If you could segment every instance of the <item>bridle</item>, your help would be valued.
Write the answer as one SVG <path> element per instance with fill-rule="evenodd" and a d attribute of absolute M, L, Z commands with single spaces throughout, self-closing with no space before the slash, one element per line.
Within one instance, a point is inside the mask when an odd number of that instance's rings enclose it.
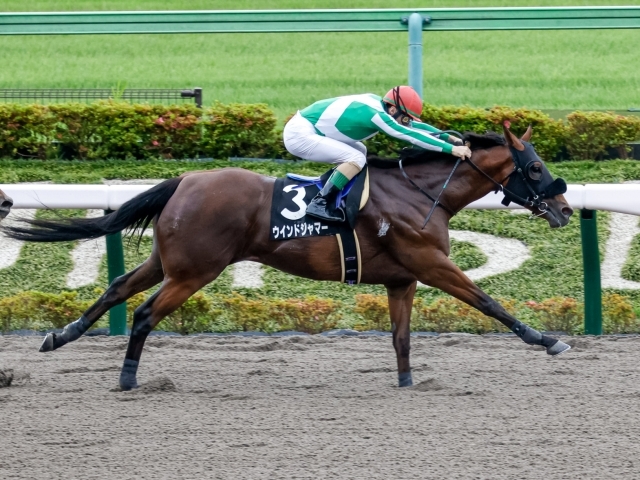
<path fill-rule="evenodd" d="M 506 195 L 502 202 L 506 207 L 512 201 L 517 204 L 527 208 L 536 208 L 541 212 L 535 216 L 541 216 L 548 212 L 548 204 L 543 201 L 545 197 L 543 192 L 536 192 L 529 179 L 525 174 L 522 165 L 521 167 L 520 151 L 510 146 L 511 158 L 514 164 L 514 168 L 502 181 L 498 182 L 481 169 L 469 159 L 471 167 L 484 176 L 496 186 L 495 193 L 501 192 Z M 525 198 L 504 186 L 504 183 L 517 176 L 520 177 L 530 194 Z"/>
<path fill-rule="evenodd" d="M 527 162 L 522 157 L 522 152 L 509 145 L 512 160 L 514 164 L 514 169 L 499 182 L 485 172 L 473 162 L 470 157 L 467 161 L 471 167 L 495 185 L 495 193 L 502 192 L 505 196 L 502 202 L 506 207 L 511 201 L 526 208 L 537 209 L 539 213 L 533 215 L 538 217 L 542 216 L 548 212 L 548 205 L 544 199 L 566 191 L 566 184 L 563 179 L 559 178 L 547 185 L 543 191 L 537 191 L 531 183 L 524 170 L 531 161 Z M 410 178 L 403 167 L 403 158 L 399 162 L 399 167 L 405 179 L 419 191 L 434 203 L 425 219 L 422 229 L 427 225 L 436 207 L 441 207 L 452 216 L 457 213 L 440 202 L 440 198 L 463 159 L 458 158 L 454 166 L 437 197 L 433 198 L 429 193 L 425 191 Z M 522 181 L 529 194 L 525 197 L 504 186 L 505 182 L 517 179 Z M 462 139 L 464 135 L 452 130 L 448 130 L 441 133 L 453 133 Z M 555 189 L 549 188 L 556 183 Z M 550 193 L 558 191 L 552 195 Z"/>

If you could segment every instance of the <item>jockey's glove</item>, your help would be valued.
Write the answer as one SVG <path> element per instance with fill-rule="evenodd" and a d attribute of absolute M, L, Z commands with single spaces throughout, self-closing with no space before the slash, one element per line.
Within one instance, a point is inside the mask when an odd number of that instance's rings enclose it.
<path fill-rule="evenodd" d="M 454 146 L 451 154 L 464 160 L 468 158 L 471 158 L 471 151 L 469 147 L 465 146 Z"/>

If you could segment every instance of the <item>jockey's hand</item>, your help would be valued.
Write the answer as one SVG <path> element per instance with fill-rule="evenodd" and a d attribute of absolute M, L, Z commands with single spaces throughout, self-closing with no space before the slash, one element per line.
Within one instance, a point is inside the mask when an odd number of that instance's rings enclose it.
<path fill-rule="evenodd" d="M 466 146 L 454 146 L 452 150 L 452 155 L 453 155 L 462 159 L 463 160 L 468 159 L 466 158 L 471 158 L 471 150 Z"/>

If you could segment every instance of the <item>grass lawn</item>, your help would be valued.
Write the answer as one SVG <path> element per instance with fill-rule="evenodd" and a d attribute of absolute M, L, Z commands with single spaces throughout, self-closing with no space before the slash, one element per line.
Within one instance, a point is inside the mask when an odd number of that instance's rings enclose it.
<path fill-rule="evenodd" d="M 205 102 L 264 102 L 273 107 L 280 119 L 320 98 L 363 92 L 383 93 L 392 86 L 407 81 L 407 33 L 285 34 L 237 34 L 58 36 L 0 37 L 0 88 L 74 88 L 121 87 L 176 88 L 202 86 L 205 92 Z M 601 31 L 432 32 L 424 34 L 424 101 L 438 105 L 448 104 L 487 107 L 495 104 L 546 109 L 624 109 L 640 106 L 640 65 L 637 52 L 640 31 L 632 30 Z M 451 7 L 562 5 L 586 5 L 587 1 L 453 1 L 404 2 L 375 0 L 295 2 L 291 0 L 182 1 L 150 0 L 142 2 L 103 1 L 3 0 L 2 11 L 224 9 L 337 8 L 358 8 Z M 614 5 L 619 2 L 600 1 L 600 5 Z"/>

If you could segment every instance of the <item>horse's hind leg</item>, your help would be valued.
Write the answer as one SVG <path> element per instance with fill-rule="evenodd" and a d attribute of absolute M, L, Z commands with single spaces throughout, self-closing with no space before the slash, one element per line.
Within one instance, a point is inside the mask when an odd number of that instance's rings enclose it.
<path fill-rule="evenodd" d="M 410 347 L 410 323 L 411 313 L 417 282 L 413 282 L 412 284 L 399 287 L 395 286 L 387 286 L 388 298 L 393 339 L 393 344 L 397 357 L 399 387 L 406 387 L 412 385 L 412 379 L 409 359 Z"/>
<path fill-rule="evenodd" d="M 152 254 L 146 261 L 130 272 L 115 279 L 101 297 L 77 320 L 67 325 L 60 334 L 48 333 L 40 348 L 40 352 L 46 352 L 54 350 L 80 337 L 105 313 L 111 308 L 125 301 L 134 295 L 148 289 L 162 281 L 163 277 L 162 265 L 158 254 L 155 248 Z"/>
<path fill-rule="evenodd" d="M 192 295 L 216 277 L 221 272 L 217 272 L 216 275 L 204 277 L 195 277 L 180 281 L 166 278 L 161 288 L 135 311 L 133 324 L 129 343 L 120 377 L 120 386 L 123 391 L 138 387 L 136 377 L 137 371 L 144 344 L 148 335 L 163 318 L 177 309 Z"/>

